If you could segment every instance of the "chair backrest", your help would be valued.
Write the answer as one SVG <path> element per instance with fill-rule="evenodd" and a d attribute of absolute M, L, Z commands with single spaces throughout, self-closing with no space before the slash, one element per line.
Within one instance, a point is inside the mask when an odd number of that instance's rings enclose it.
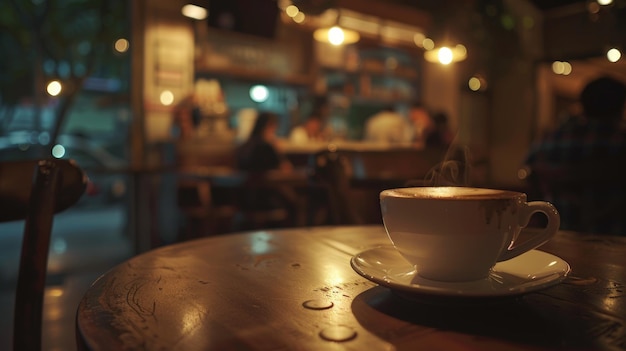
<path fill-rule="evenodd" d="M 363 219 L 359 215 L 352 204 L 350 178 L 351 168 L 350 161 L 342 153 L 334 151 L 323 151 L 316 154 L 311 161 L 314 162 L 311 169 L 314 169 L 314 178 L 319 182 L 327 185 L 329 189 L 329 206 L 333 223 L 337 225 L 352 224 L 360 224 L 364 223 Z"/>
<path fill-rule="evenodd" d="M 339 152 L 346 157 L 350 165 L 351 173 L 350 177 L 356 179 L 383 179 L 387 178 L 408 180 L 413 179 L 422 179 L 436 166 L 444 160 L 446 150 L 441 148 L 434 148 L 419 150 L 412 148 L 397 148 L 399 149 L 381 150 L 343 150 Z"/>
<path fill-rule="evenodd" d="M 16 293 L 14 316 L 13 350 L 41 350 L 42 314 L 49 245 L 54 214 L 66 209 L 76 203 L 84 193 L 87 183 L 87 175 L 72 161 L 52 159 L 46 160 L 0 162 L 0 221 L 24 220 L 25 222 Z"/>

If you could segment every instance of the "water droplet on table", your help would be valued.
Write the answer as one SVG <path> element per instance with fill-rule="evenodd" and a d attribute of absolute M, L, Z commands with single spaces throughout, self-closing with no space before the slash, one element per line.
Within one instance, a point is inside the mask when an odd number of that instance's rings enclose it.
<path fill-rule="evenodd" d="M 309 300 L 305 301 L 302 305 L 306 308 L 316 310 L 322 310 L 330 308 L 334 306 L 333 302 L 328 300 L 324 300 L 315 299 L 313 300 Z"/>
<path fill-rule="evenodd" d="M 324 339 L 329 341 L 342 342 L 351 340 L 355 338 L 357 334 L 356 331 L 349 327 L 345 326 L 334 326 L 323 329 L 320 333 L 320 337 Z"/>

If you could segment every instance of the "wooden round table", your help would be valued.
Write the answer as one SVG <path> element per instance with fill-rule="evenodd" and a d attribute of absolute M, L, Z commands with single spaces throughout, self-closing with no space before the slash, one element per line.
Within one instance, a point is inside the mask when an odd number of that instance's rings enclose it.
<path fill-rule="evenodd" d="M 362 251 L 389 243 L 383 226 L 340 226 L 258 231 L 224 235 L 162 247 L 137 256 L 114 268 L 97 280 L 84 295 L 77 312 L 77 329 L 79 348 L 98 350 L 456 350 L 517 350 L 580 349 L 617 350 L 626 346 L 626 238 L 591 236 L 562 232 L 540 249 L 557 255 L 572 266 L 569 278 L 553 286 L 530 293 L 498 298 L 408 299 L 357 274 L 351 267 L 350 258 Z"/>

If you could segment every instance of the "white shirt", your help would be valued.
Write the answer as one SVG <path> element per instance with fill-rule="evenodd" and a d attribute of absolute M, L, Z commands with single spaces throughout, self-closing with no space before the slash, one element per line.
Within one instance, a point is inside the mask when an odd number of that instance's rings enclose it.
<path fill-rule="evenodd" d="M 381 111 L 368 119 L 365 128 L 365 140 L 371 142 L 393 144 L 397 144 L 410 143 L 413 135 L 413 128 L 403 116 L 397 113 L 389 111 Z"/>
<path fill-rule="evenodd" d="M 299 143 L 297 144 L 307 143 L 309 140 L 308 134 L 306 130 L 303 126 L 297 126 L 292 129 L 292 130 L 289 135 L 289 141 L 293 143 Z"/>

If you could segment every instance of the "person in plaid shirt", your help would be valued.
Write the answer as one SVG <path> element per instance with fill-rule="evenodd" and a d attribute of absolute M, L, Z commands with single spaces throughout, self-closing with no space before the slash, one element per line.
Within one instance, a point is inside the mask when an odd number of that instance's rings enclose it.
<path fill-rule="evenodd" d="M 624 123 L 624 113 L 626 101 L 626 85 L 621 81 L 608 77 L 600 77 L 589 82 L 581 92 L 580 97 L 583 113 L 579 116 L 572 116 L 560 126 L 532 144 L 525 163 L 531 171 L 529 179 L 531 185 L 542 198 L 553 203 L 561 215 L 561 229 L 602 234 L 626 235 L 626 180 L 620 176 L 626 174 L 626 127 Z M 550 168 L 551 182 L 542 179 L 542 172 L 537 170 Z"/>

